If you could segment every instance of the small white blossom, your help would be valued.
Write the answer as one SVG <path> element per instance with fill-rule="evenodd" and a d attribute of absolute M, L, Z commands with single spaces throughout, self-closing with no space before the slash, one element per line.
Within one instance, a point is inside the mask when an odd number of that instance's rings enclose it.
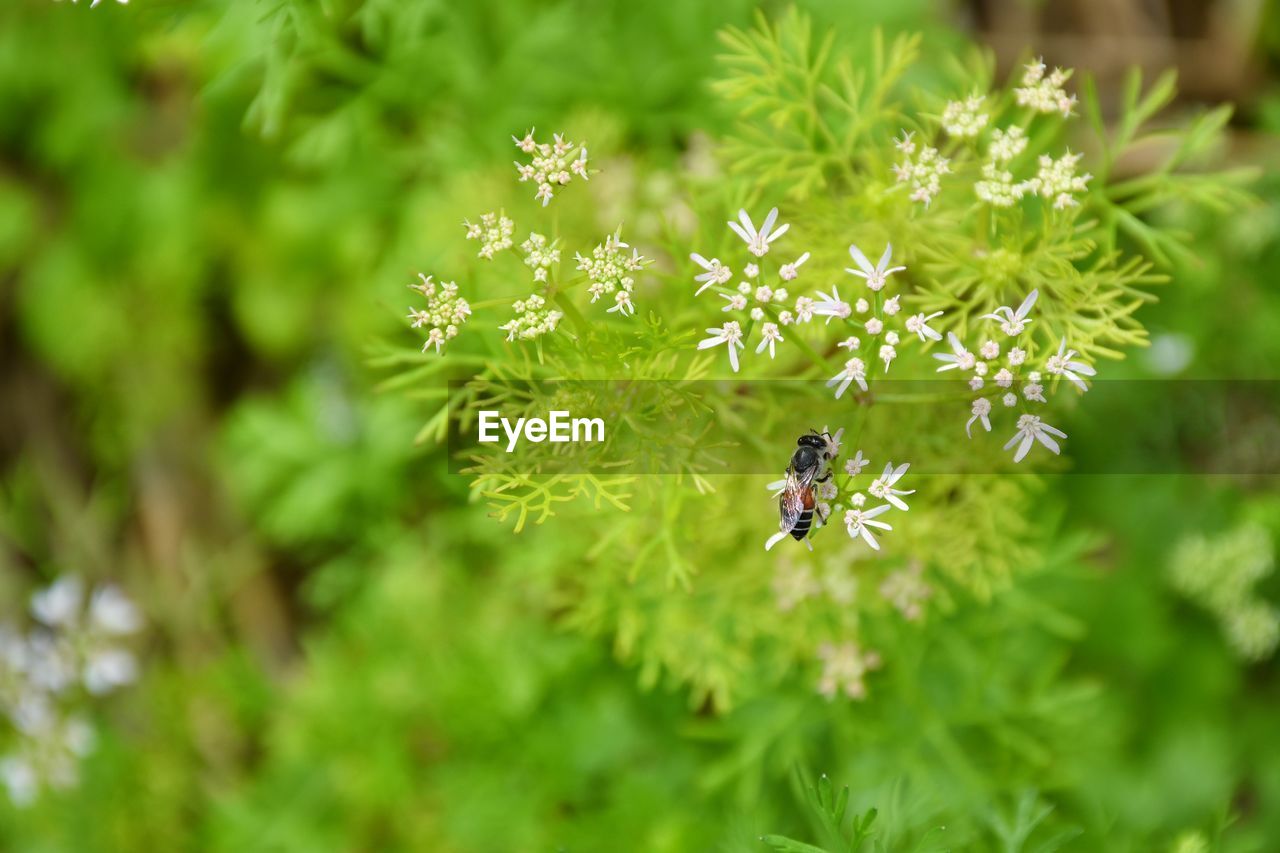
<path fill-rule="evenodd" d="M 756 288 L 754 292 L 754 297 L 758 302 L 766 304 L 773 300 L 773 291 L 767 286 L 762 285 Z"/>
<path fill-rule="evenodd" d="M 867 500 L 865 494 L 858 492 L 852 495 L 850 499 L 851 505 L 856 508 L 864 507 Z"/>
<path fill-rule="evenodd" d="M 498 327 L 507 333 L 506 341 L 513 341 L 517 338 L 524 340 L 531 340 L 554 331 L 563 317 L 563 312 L 546 307 L 546 300 L 540 295 L 534 294 L 523 300 L 517 300 L 513 305 L 513 310 L 516 316 L 511 320 Z"/>
<path fill-rule="evenodd" d="M 1024 129 L 1019 126 L 1015 125 L 1003 130 L 997 128 L 993 131 L 988 153 L 992 160 L 998 163 L 1005 163 L 1017 157 L 1027 147 L 1027 139 Z"/>
<path fill-rule="evenodd" d="M 815 312 L 815 304 L 813 300 L 808 297 L 801 296 L 796 298 L 795 309 L 796 322 L 801 323 L 805 323 L 811 321 Z"/>
<path fill-rule="evenodd" d="M 1072 115 L 1076 101 L 1075 95 L 1068 95 L 1063 87 L 1071 75 L 1072 71 L 1056 68 L 1046 76 L 1046 66 L 1038 58 L 1035 62 L 1028 64 L 1022 80 L 1023 86 L 1014 90 L 1016 101 L 1019 106 L 1029 107 L 1040 113 L 1058 113 L 1065 118 Z"/>
<path fill-rule="evenodd" d="M 888 331 L 885 336 L 885 342 L 891 346 L 896 346 L 899 344 L 900 340 L 898 333 L 894 331 Z"/>
<path fill-rule="evenodd" d="M 767 347 L 769 352 L 770 358 L 774 358 L 775 354 L 775 343 L 784 341 L 784 337 L 780 334 L 778 325 L 771 322 L 765 322 L 761 328 L 761 340 L 755 351 L 758 355 Z"/>
<path fill-rule="evenodd" d="M 980 376 L 975 375 L 968 380 L 968 385 L 971 390 L 976 391 L 981 390 L 984 386 L 984 379 Z"/>
<path fill-rule="evenodd" d="M 614 294 L 615 304 L 608 312 L 617 311 L 623 315 L 636 313 L 631 301 L 636 275 L 652 262 L 622 240 L 619 228 L 613 235 L 609 235 L 604 242 L 593 249 L 590 256 L 575 255 L 578 270 L 585 273 L 589 281 L 588 291 L 592 294 L 593 303 L 602 296 Z"/>
<path fill-rule="evenodd" d="M 752 279 L 756 278 L 759 273 L 759 266 L 753 263 L 748 263 L 744 269 L 744 274 L 747 278 Z"/>
<path fill-rule="evenodd" d="M 869 464 L 869 460 L 863 457 L 862 451 L 858 450 L 853 458 L 847 460 L 844 469 L 849 476 L 857 476 Z"/>
<path fill-rule="evenodd" d="M 742 333 L 738 322 L 730 321 L 723 324 L 721 328 L 709 328 L 705 330 L 710 337 L 700 342 L 697 348 L 701 350 L 727 343 L 730 364 L 734 372 L 739 370 L 738 350 L 746 348 L 742 341 Z"/>
<path fill-rule="evenodd" d="M 752 287 L 750 283 L 746 281 L 741 281 L 737 286 L 737 292 L 745 296 L 748 296 L 752 294 Z"/>
<path fill-rule="evenodd" d="M 1014 457 L 1015 463 L 1021 461 L 1027 454 L 1035 442 L 1038 442 L 1055 454 L 1060 454 L 1060 448 L 1054 437 L 1065 439 L 1067 435 L 1061 431 L 1044 423 L 1038 416 L 1026 414 L 1020 416 L 1017 425 L 1017 431 L 1011 439 L 1003 446 L 1007 450 L 1018 444 Z"/>
<path fill-rule="evenodd" d="M 1006 368 L 1002 368 L 994 375 L 994 380 L 997 385 L 1002 388 L 1007 388 L 1011 387 L 1014 381 L 1014 375 Z"/>
<path fill-rule="evenodd" d="M 1031 188 L 1029 183 L 1015 182 L 1012 172 L 994 163 L 987 163 L 982 166 L 982 179 L 974 183 L 974 192 L 979 199 L 995 207 L 1006 208 L 1014 206 Z"/>
<path fill-rule="evenodd" d="M 819 301 L 813 304 L 812 314 L 826 317 L 828 325 L 832 318 L 839 318 L 843 319 L 849 317 L 852 312 L 851 306 L 840 298 L 837 289 L 833 284 L 831 295 L 818 291 Z"/>
<path fill-rule="evenodd" d="M 858 338 L 850 336 L 836 345 L 840 348 L 845 348 L 851 351 L 851 352 L 857 350 L 860 346 L 860 342 Z"/>
<path fill-rule="evenodd" d="M 791 311 L 783 310 L 779 312 L 778 319 L 780 325 L 784 326 L 792 324 L 794 321 L 794 317 Z"/>
<path fill-rule="evenodd" d="M 1076 350 L 1066 350 L 1066 339 L 1062 339 L 1057 354 L 1048 358 L 1045 367 L 1046 371 L 1052 374 L 1063 376 L 1083 391 L 1088 391 L 1088 385 L 1081 377 L 1081 375 L 1091 377 L 1096 375 L 1095 369 L 1091 366 L 1075 360 Z"/>
<path fill-rule="evenodd" d="M 860 298 L 855 302 L 854 309 L 856 313 L 863 314 L 867 313 L 870 309 L 870 303 L 864 298 Z"/>
<path fill-rule="evenodd" d="M 797 260 L 789 264 L 784 264 L 779 271 L 779 277 L 784 281 L 791 281 L 797 278 L 798 274 L 798 268 L 808 260 L 810 256 L 810 252 L 804 252 Z"/>
<path fill-rule="evenodd" d="M 873 266 L 863 252 L 855 245 L 851 244 L 848 250 L 858 269 L 846 268 L 846 272 L 865 279 L 868 287 L 873 291 L 879 291 L 885 287 L 888 277 L 896 272 L 906 270 L 905 266 L 890 267 L 892 255 L 892 246 L 888 243 L 878 263 Z"/>
<path fill-rule="evenodd" d="M 755 306 L 750 310 L 749 315 L 752 320 L 758 322 L 763 320 L 765 316 L 764 310 L 760 306 Z"/>
<path fill-rule="evenodd" d="M 890 462 L 885 467 L 880 477 L 875 480 L 868 488 L 871 495 L 887 502 L 902 511 L 906 511 L 910 508 L 898 496 L 914 494 L 915 490 L 901 490 L 892 488 L 902 477 L 910 467 L 910 463 L 904 463 L 896 467 Z"/>
<path fill-rule="evenodd" d="M 836 399 L 840 398 L 852 382 L 856 382 L 862 391 L 866 391 L 868 387 L 865 379 L 866 373 L 865 363 L 860 358 L 851 358 L 846 362 L 843 370 L 834 377 L 827 381 L 827 387 L 838 386 L 835 395 Z"/>
<path fill-rule="evenodd" d="M 466 239 L 478 239 L 482 244 L 477 256 L 491 260 L 495 253 L 509 248 L 513 245 L 512 236 L 514 229 L 514 222 L 505 216 L 503 211 L 482 214 L 480 223 L 463 222 L 466 232 Z"/>
<path fill-rule="evenodd" d="M 971 428 L 975 421 L 980 421 L 985 430 L 989 432 L 993 429 L 989 417 L 992 408 L 992 404 L 988 399 L 980 397 L 974 400 L 971 411 L 972 415 L 966 424 L 966 434 L 971 438 Z"/>
<path fill-rule="evenodd" d="M 997 358 L 1000 352 L 1000 346 L 995 340 L 988 340 L 979 348 L 979 353 L 982 358 L 989 360 Z"/>
<path fill-rule="evenodd" d="M 952 348 L 953 353 L 934 354 L 935 359 L 944 362 L 943 366 L 938 368 L 937 373 L 955 369 L 968 370 L 972 369 L 976 362 L 975 356 L 964 348 L 963 344 L 954 332 L 949 332 L 947 338 L 948 342 Z"/>
<path fill-rule="evenodd" d="M 785 302 L 789 297 L 789 291 L 785 288 L 778 288 L 773 291 L 772 300 L 777 303 Z"/>
<path fill-rule="evenodd" d="M 951 101 L 946 104 L 941 120 L 943 127 L 949 135 L 958 138 L 967 138 L 976 137 L 987 124 L 990 117 L 982 108 L 986 96 L 974 95 L 960 101 Z"/>
<path fill-rule="evenodd" d="M 719 294 L 720 298 L 726 300 L 727 304 L 722 310 L 724 312 L 745 310 L 747 306 L 747 297 L 739 293 L 733 294 Z"/>
<path fill-rule="evenodd" d="M 1016 310 L 1006 306 L 999 307 L 991 314 L 983 315 L 981 319 L 990 319 L 1000 322 L 1002 331 L 1007 335 L 1011 337 L 1022 333 L 1027 325 L 1033 321 L 1028 316 L 1038 297 L 1038 289 L 1033 289 Z M 1012 359 L 1013 352 L 1011 349 L 1010 355 Z"/>
<path fill-rule="evenodd" d="M 557 247 L 558 241 L 548 243 L 547 238 L 543 235 L 536 233 L 531 233 L 529 238 L 521 244 L 521 250 L 525 256 L 524 263 L 534 270 L 534 280 L 540 282 L 547 281 L 548 273 L 551 266 L 560 261 L 560 252 Z M 593 299 L 598 298 L 598 294 L 594 294 Z"/>
<path fill-rule="evenodd" d="M 918 335 L 921 341 L 932 340 L 936 341 L 941 340 L 942 335 L 928 325 L 929 321 L 941 316 L 943 312 L 939 311 L 927 316 L 922 313 L 915 314 L 906 320 L 905 327 L 907 331 Z"/>
<path fill-rule="evenodd" d="M 875 519 L 892 508 L 887 503 L 869 510 L 857 509 L 851 509 L 845 512 L 844 520 L 849 536 L 855 540 L 860 538 L 874 550 L 879 550 L 880 546 L 875 536 L 869 529 L 873 527 L 891 531 L 893 526 Z"/>
<path fill-rule="evenodd" d="M 702 282 L 702 286 L 694 294 L 699 295 L 711 285 L 723 285 L 732 278 L 732 270 L 715 258 L 709 260 L 697 253 L 691 253 L 690 258 L 706 271 L 694 277 L 695 282 Z"/>
<path fill-rule="evenodd" d="M 1017 347 L 1010 349 L 1007 355 L 1007 359 L 1010 366 L 1016 367 L 1022 365 L 1025 361 L 1027 355 L 1026 351 Z"/>
<path fill-rule="evenodd" d="M 909 196 L 911 200 L 922 203 L 927 207 L 940 190 L 942 176 L 951 173 L 949 159 L 941 156 L 935 148 L 927 146 L 920 150 L 919 156 L 913 158 L 909 152 L 904 160 L 892 168 L 898 183 L 908 184 L 911 191 Z"/>
<path fill-rule="evenodd" d="M 1046 403 L 1047 401 L 1043 393 L 1043 386 L 1037 377 L 1024 384 L 1023 389 L 1023 395 L 1026 400 Z"/>
<path fill-rule="evenodd" d="M 522 139 L 511 137 L 521 151 L 532 156 L 529 164 L 515 163 L 520 182 L 535 182 L 538 187 L 534 197 L 545 207 L 553 197 L 557 189 L 568 184 L 574 175 L 587 180 L 587 148 L 565 140 L 560 134 L 553 134 L 553 143 L 537 143 L 533 138 L 532 130 Z"/>
<path fill-rule="evenodd" d="M 1005 394 L 1002 398 L 1002 403 L 1007 407 L 1013 407 L 1017 405 L 1018 399 L 1017 395 L 1011 392 Z"/>
<path fill-rule="evenodd" d="M 904 129 L 900 138 L 895 140 L 894 144 L 898 151 L 906 155 L 910 155 L 914 153 L 916 149 L 914 141 L 914 132 L 909 132 Z"/>
<path fill-rule="evenodd" d="M 894 316 L 901 310 L 900 303 L 900 296 L 896 295 L 886 300 L 882 307 L 883 312 L 889 316 Z"/>
<path fill-rule="evenodd" d="M 439 355 L 445 342 L 456 335 L 460 326 L 466 323 L 471 313 L 469 303 L 459 296 L 457 286 L 454 282 L 435 283 L 431 277 L 419 273 L 420 283 L 409 286 L 426 298 L 427 306 L 424 310 L 410 308 L 409 317 L 411 328 L 428 328 L 428 337 L 422 348 L 425 353 L 433 345 Z"/>
<path fill-rule="evenodd" d="M 879 358 L 884 362 L 885 368 L 886 374 L 893 359 L 895 359 L 897 354 L 894 346 L 890 344 L 886 343 L 879 348 Z"/>
<path fill-rule="evenodd" d="M 876 336 L 880 334 L 883 330 L 883 322 L 877 318 L 873 317 L 864 323 L 864 328 L 869 335 Z"/>
<path fill-rule="evenodd" d="M 1035 193 L 1046 199 L 1052 199 L 1054 208 L 1059 209 L 1075 206 L 1079 203 L 1073 194 L 1087 191 L 1087 183 L 1093 178 L 1090 174 L 1076 175 L 1074 171 L 1082 155 L 1068 152 L 1058 160 L 1043 154 L 1039 159 L 1039 170 L 1036 177 L 1026 181 L 1027 191 Z"/>
<path fill-rule="evenodd" d="M 768 253 L 771 243 L 783 234 L 789 229 L 789 223 L 774 229 L 779 210 L 775 207 L 769 211 L 760 229 L 756 229 L 751 219 L 745 210 L 740 210 L 738 222 L 727 222 L 731 229 L 748 244 L 748 250 L 757 257 L 762 257 Z"/>

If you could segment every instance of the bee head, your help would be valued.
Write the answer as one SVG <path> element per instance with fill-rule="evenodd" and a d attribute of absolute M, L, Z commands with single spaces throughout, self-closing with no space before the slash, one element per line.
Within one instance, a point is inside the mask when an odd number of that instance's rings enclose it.
<path fill-rule="evenodd" d="M 825 449 L 827 446 L 827 439 L 814 431 L 800 436 L 797 441 L 797 445 L 801 447 L 809 447 L 817 449 Z"/>

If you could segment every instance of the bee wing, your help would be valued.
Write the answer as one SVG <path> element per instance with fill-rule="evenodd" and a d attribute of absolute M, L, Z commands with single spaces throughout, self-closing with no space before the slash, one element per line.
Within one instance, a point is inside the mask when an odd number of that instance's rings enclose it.
<path fill-rule="evenodd" d="M 788 532 L 794 528 L 804 510 L 812 506 L 811 485 L 814 471 L 802 475 L 795 472 L 793 468 L 788 468 L 784 489 L 779 499 L 780 519 L 780 530 Z"/>

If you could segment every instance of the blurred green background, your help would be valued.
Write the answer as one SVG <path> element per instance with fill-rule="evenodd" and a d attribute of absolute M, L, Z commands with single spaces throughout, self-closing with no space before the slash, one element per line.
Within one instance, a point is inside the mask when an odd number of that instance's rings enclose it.
<path fill-rule="evenodd" d="M 411 397 L 376 390 L 384 375 L 367 367 L 371 347 L 404 337 L 405 282 L 455 250 L 466 199 L 509 174 L 510 136 L 532 125 L 593 127 L 593 147 L 651 168 L 671 168 L 722 128 L 725 113 L 708 88 L 722 27 L 748 25 L 756 4 L 734 0 L 663 2 L 368 0 L 229 2 L 7 0 L 0 9 L 0 597 L 4 619 L 22 620 L 28 594 L 62 572 L 120 581 L 147 614 L 140 683 L 92 708 L 100 737 L 75 786 L 20 810 L 0 799 L 0 850 L 758 850 L 767 831 L 821 843 L 798 773 L 850 785 L 857 808 L 878 807 L 884 849 L 1280 850 L 1280 681 L 1274 660 L 1242 657 L 1230 641 L 1232 611 L 1202 606 L 1168 579 L 1178 558 L 1227 577 L 1244 558 L 1270 565 L 1280 527 L 1280 497 L 1271 478 L 1063 478 L 1057 499 L 1032 518 L 1051 555 L 1046 568 L 986 603 L 958 598 L 948 614 L 893 640 L 905 659 L 883 701 L 833 707 L 810 692 L 755 697 L 722 714 L 692 707 L 681 686 L 643 683 L 606 638 L 566 627 L 552 566 L 581 559 L 581 541 L 547 528 L 515 536 L 468 502 L 466 479 L 446 474 L 442 449 L 413 444 L 424 413 Z M 1180 112 L 1235 101 L 1229 158 L 1264 168 L 1257 209 L 1231 221 L 1183 220 L 1194 246 L 1145 318 L 1156 345 L 1124 365 L 1123 376 L 1271 377 L 1280 365 L 1280 147 L 1280 10 L 1262 1 L 817 0 L 800 4 L 822 29 L 925 33 L 927 62 L 973 42 L 990 46 L 1004 75 L 1029 51 L 1096 75 L 1105 92 L 1131 63 L 1182 71 Z M 1240 556 L 1231 535 L 1261 528 L 1263 553 Z M 1274 609 L 1280 585 L 1269 576 L 1254 591 Z M 1198 552 L 1182 540 L 1207 534 Z"/>

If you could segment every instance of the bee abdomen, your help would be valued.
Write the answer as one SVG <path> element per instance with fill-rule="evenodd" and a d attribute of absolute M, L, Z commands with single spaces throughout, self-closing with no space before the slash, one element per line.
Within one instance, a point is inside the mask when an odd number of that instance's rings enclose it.
<path fill-rule="evenodd" d="M 790 533 L 797 541 L 804 539 L 809 533 L 812 521 L 813 509 L 805 509 L 798 518 Z"/>

